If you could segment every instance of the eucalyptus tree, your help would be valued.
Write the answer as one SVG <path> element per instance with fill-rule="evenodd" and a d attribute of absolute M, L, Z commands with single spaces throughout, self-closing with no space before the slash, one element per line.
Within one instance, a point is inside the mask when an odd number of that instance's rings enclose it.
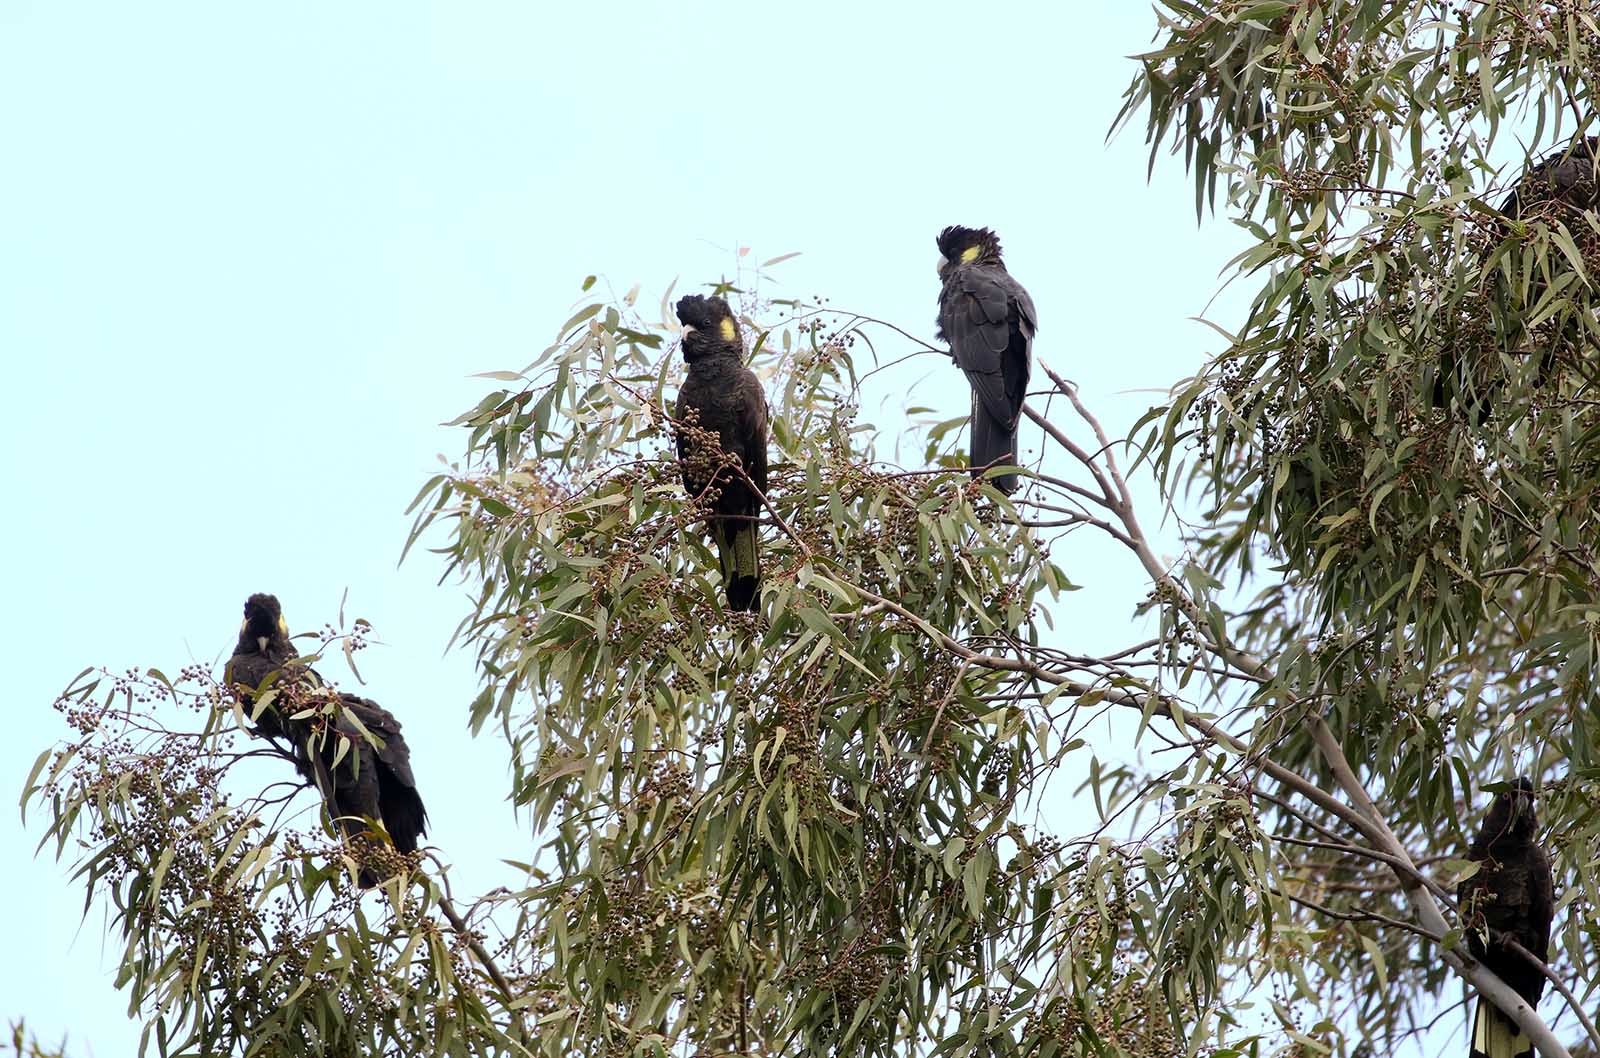
<path fill-rule="evenodd" d="M 1167 147 L 1182 154 L 1195 179 L 1197 209 L 1220 209 L 1250 236 L 1236 272 L 1255 292 L 1247 315 L 1225 324 L 1227 348 L 1152 415 L 1144 447 L 1164 480 L 1199 504 L 1201 521 L 1170 613 L 1174 628 L 1189 624 L 1236 677 L 1260 682 L 1244 697 L 1249 756 L 1279 788 L 1255 804 L 1272 838 L 1286 928 L 1272 933 L 1309 954 L 1286 1003 L 1320 1012 L 1316 1042 L 1397 1037 L 1427 1015 L 1425 997 L 1458 988 L 1457 977 L 1512 1007 L 1503 986 L 1464 956 L 1450 886 L 1476 869 L 1460 859 L 1485 786 L 1536 776 L 1560 894 L 1550 971 L 1563 1003 L 1544 1014 L 1590 1044 L 1595 938 L 1594 701 L 1600 432 L 1595 400 L 1597 318 L 1590 270 L 1600 258 L 1593 134 L 1600 35 L 1591 5 L 1566 3 L 1248 3 L 1209 5 L 1165 3 L 1160 38 L 1128 93 L 1124 121 L 1145 117 L 1154 165 Z M 1541 1055 L 1566 1053 L 1546 1027 L 1522 1008 Z M 1322 791 L 1291 795 L 1299 778 Z"/>
<path fill-rule="evenodd" d="M 1511 214 L 1503 207 L 1530 159 L 1585 138 L 1597 31 L 1581 4 L 1165 2 L 1156 50 L 1141 57 L 1122 118 L 1146 121 L 1155 165 L 1174 147 L 1195 174 L 1196 204 L 1233 218 L 1251 239 L 1232 280 L 1259 288 L 1244 319 L 1215 321 L 1223 348 L 1124 438 L 1110 435 L 1059 365 L 1041 360 L 1022 435 L 1043 450 L 1011 496 L 965 474 L 957 420 L 920 419 L 891 434 L 861 421 L 861 393 L 893 357 L 944 353 L 887 322 L 726 284 L 772 410 L 759 613 L 731 612 L 675 454 L 676 327 L 664 297 L 587 300 L 530 365 L 489 374 L 483 398 L 458 418 L 465 455 L 421 486 L 412 535 L 471 596 L 457 638 L 476 657 L 480 686 L 462 702 L 473 728 L 505 742 L 512 798 L 543 843 L 535 859 L 461 910 L 437 857 L 362 900 L 335 841 L 279 824 L 272 794 L 246 782 L 251 719 L 211 672 L 84 673 L 60 700 L 73 738 L 40 756 L 24 795 L 49 813 L 45 839 L 77 856 L 88 899 L 108 901 L 124 952 L 120 983 L 162 1053 L 1105 1055 L 1394 1053 L 1466 1022 L 1458 1002 L 1478 990 L 1514 1008 L 1506 986 L 1471 959 L 1454 896 L 1487 785 L 1534 775 L 1560 890 L 1546 1003 L 1513 1016 L 1549 1057 L 1592 1029 L 1595 774 L 1596 470 L 1600 457 L 1588 268 L 1600 246 L 1593 203 L 1523 182 Z M 1089 654 L 1055 631 L 1085 533 L 1110 542 L 1149 583 L 1126 607 L 1127 646 Z M 1163 559 L 1146 526 L 1167 502 L 1187 516 L 1183 554 Z M 1054 808 L 1080 790 L 1099 819 L 1083 833 Z M 325 649 L 360 646 L 361 625 L 325 632 Z M 1099 717 L 1121 717 L 1124 738 L 1088 743 Z"/>

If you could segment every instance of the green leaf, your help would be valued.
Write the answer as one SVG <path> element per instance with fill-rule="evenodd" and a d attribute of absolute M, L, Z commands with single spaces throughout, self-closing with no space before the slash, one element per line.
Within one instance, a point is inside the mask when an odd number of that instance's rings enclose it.
<path fill-rule="evenodd" d="M 38 788 L 35 783 L 44 767 L 55 751 L 53 747 L 40 751 L 25 780 L 19 803 L 20 814 L 22 822 L 26 824 L 27 805 L 33 794 Z"/>

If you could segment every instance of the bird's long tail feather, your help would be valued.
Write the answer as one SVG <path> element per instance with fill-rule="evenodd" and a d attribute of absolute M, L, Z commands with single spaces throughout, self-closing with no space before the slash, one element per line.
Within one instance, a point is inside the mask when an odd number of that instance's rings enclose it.
<path fill-rule="evenodd" d="M 1016 463 L 1017 427 L 1009 427 L 996 418 L 978 401 L 974 401 L 971 423 L 971 448 L 970 465 L 975 468 L 999 465 L 1011 465 Z M 1014 491 L 1018 483 L 1018 476 L 1013 473 L 990 478 L 991 483 L 1006 493 Z"/>
<path fill-rule="evenodd" d="M 759 539 L 756 519 L 728 519 L 722 522 L 718 536 L 720 564 L 724 578 L 726 598 L 730 609 L 736 611 L 757 611 L 760 606 L 760 584 Z"/>
<path fill-rule="evenodd" d="M 1520 1030 L 1517 1025 L 1503 1014 L 1489 1000 L 1479 997 L 1473 1024 L 1470 1058 L 1533 1058 L 1534 1052 L 1531 1042 Z"/>
<path fill-rule="evenodd" d="M 414 852 L 419 847 L 418 838 L 424 834 L 427 821 L 426 811 L 420 796 L 415 789 L 391 775 L 381 777 L 385 780 L 380 788 L 380 810 L 394 846 L 399 851 L 405 853 Z"/>

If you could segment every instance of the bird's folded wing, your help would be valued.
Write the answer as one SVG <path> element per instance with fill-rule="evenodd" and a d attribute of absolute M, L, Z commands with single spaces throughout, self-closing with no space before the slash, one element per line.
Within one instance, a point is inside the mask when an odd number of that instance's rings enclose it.
<path fill-rule="evenodd" d="M 1019 319 L 1020 326 L 1025 334 L 1031 339 L 1037 331 L 1037 314 L 1030 295 L 1020 284 L 1006 276 L 1012 289 L 1011 294 Z"/>
<path fill-rule="evenodd" d="M 1005 391 L 1003 375 L 999 372 L 982 373 L 968 370 L 966 374 L 974 394 L 974 416 L 982 412 L 1001 424 L 1009 431 L 1015 427 L 1017 417 L 1012 411 L 1012 405 Z"/>
<path fill-rule="evenodd" d="M 740 454 L 742 464 L 751 481 L 765 494 L 767 487 L 767 452 L 769 425 L 769 410 L 765 394 L 755 373 L 745 370 L 740 380 L 740 393 L 741 403 L 739 421 L 742 444 Z"/>
<path fill-rule="evenodd" d="M 991 417 L 1010 426 L 1016 414 L 1005 392 L 1003 373 L 1004 356 L 1012 341 L 1013 299 L 1017 294 L 1026 299 L 1026 293 L 1003 273 L 990 274 L 987 270 L 967 269 L 951 280 L 953 287 L 947 293 L 943 327 L 956 362 L 967 375 L 978 399 Z"/>
<path fill-rule="evenodd" d="M 409 786 L 416 786 L 409 762 L 409 748 L 401 733 L 401 724 L 394 715 L 372 700 L 347 694 L 343 696 L 345 706 L 382 745 L 374 747 L 376 759 L 386 765 L 400 781 Z M 359 739 L 357 732 L 350 733 Z"/>

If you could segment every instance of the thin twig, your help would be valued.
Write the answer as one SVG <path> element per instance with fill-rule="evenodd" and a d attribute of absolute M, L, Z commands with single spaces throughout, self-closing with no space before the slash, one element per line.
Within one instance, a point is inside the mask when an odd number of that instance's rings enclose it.
<path fill-rule="evenodd" d="M 517 998 L 493 957 L 482 944 L 456 909 L 450 896 L 448 878 L 441 873 L 440 877 L 444 890 L 438 894 L 436 902 L 445 915 L 454 930 L 467 944 L 500 992 L 513 1018 L 518 1041 L 525 1049 L 529 1048 L 529 1039 L 520 1008 L 516 1004 Z"/>
<path fill-rule="evenodd" d="M 1427 931 L 1410 922 L 1406 922 L 1375 912 L 1341 912 L 1311 900 L 1284 892 L 1280 893 L 1293 903 L 1299 904 L 1334 919 L 1353 922 L 1369 921 L 1403 930 L 1437 943 L 1441 942 L 1443 938 Z"/>

